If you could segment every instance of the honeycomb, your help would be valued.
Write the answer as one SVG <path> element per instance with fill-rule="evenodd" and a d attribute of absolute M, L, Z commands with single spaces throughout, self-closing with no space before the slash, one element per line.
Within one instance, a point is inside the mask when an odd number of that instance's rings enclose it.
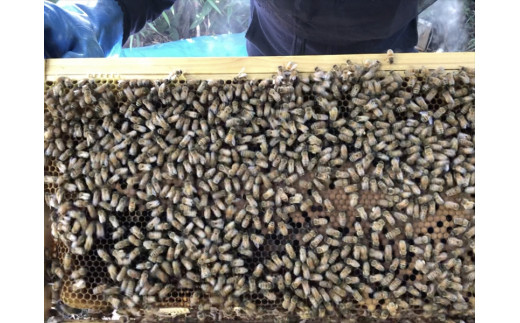
<path fill-rule="evenodd" d="M 328 188 L 319 192 L 323 199 L 330 199 L 335 210 L 329 211 L 322 205 L 315 203 L 306 211 L 297 210 L 289 215 L 287 236 L 278 233 L 270 234 L 265 224 L 260 231 L 250 227 L 245 232 L 261 234 L 265 237 L 265 242 L 254 252 L 253 256 L 245 259 L 245 266 L 250 274 L 258 263 L 263 263 L 271 258 L 272 252 L 284 253 L 284 247 L 288 242 L 296 251 L 303 244 L 301 237 L 312 229 L 326 237 L 326 227 L 338 228 L 344 236 L 356 232 L 355 223 L 360 220 L 355 207 L 350 205 L 350 195 L 330 181 Z M 96 239 L 94 248 L 82 255 L 73 254 L 71 271 L 84 267 L 88 272 L 85 277 L 86 287 L 78 291 L 72 289 L 73 280 L 67 276 L 63 279 L 63 284 L 60 294 L 61 301 L 72 308 L 106 311 L 110 312 L 112 307 L 102 294 L 94 295 L 92 290 L 95 286 L 111 282 L 105 264 L 95 252 L 99 248 L 110 250 L 113 244 L 111 237 L 115 229 L 109 225 L 105 225 L 105 238 Z M 441 205 L 436 210 L 434 215 L 428 214 L 422 219 L 409 216 L 407 222 L 412 224 L 414 237 L 428 236 L 432 245 L 440 242 L 445 244 L 445 252 L 451 252 L 457 248 L 446 244 L 456 226 L 454 218 L 464 218 L 474 225 L 474 209 L 463 209 L 453 210 Z M 377 282 L 372 293 L 363 293 L 363 299 L 359 301 L 352 299 L 352 306 L 349 310 L 348 319 L 366 319 L 384 311 L 391 299 L 375 299 L 374 294 L 388 289 Z M 190 306 L 190 299 L 195 291 L 200 291 L 200 287 L 196 285 L 193 289 L 175 288 L 163 299 L 153 304 L 158 308 L 169 308 L 176 307 L 191 308 L 192 313 L 196 313 L 198 308 Z M 144 230 L 152 215 L 141 204 L 136 211 L 113 212 L 107 215 L 115 215 L 122 227 L 129 228 L 135 226 Z M 241 299 L 252 301 L 262 313 L 284 312 L 281 302 L 284 292 L 275 290 L 276 300 L 269 300 L 261 293 L 245 293 Z M 414 262 L 422 256 L 407 251 L 405 268 L 400 268 L 395 271 L 396 277 L 407 283 L 427 281 L 422 273 L 413 268 Z M 398 220 L 396 227 L 401 227 L 401 232 L 392 239 L 386 239 L 387 228 L 383 229 L 379 246 L 375 246 L 367 238 L 367 247 L 383 251 L 385 245 L 392 245 L 394 254 L 399 254 L 398 240 L 405 240 L 410 245 L 414 245 L 413 239 L 406 238 L 404 227 Z M 424 301 L 419 305 L 411 305 L 407 308 L 399 310 L 399 317 L 418 321 L 431 319 L 431 312 L 426 317 L 423 306 L 434 301 L 422 291 L 420 296 Z M 359 190 L 359 204 L 367 211 L 379 206 L 385 195 L 379 191 Z M 127 97 L 122 95 L 119 87 L 114 80 L 95 80 L 96 85 L 107 84 L 107 90 L 115 99 L 115 110 L 127 104 Z M 60 176 L 57 164 L 58 156 L 55 152 L 45 158 L 44 176 Z M 353 98 L 345 92 L 338 102 L 339 114 L 338 118 L 350 119 L 346 108 Z M 444 193 L 439 194 L 444 200 L 459 203 L 465 199 L 474 200 L 474 194 L 462 193 L 450 198 Z M 446 103 L 439 92 L 428 104 L 428 110 L 436 111 Z M 55 246 L 59 263 L 63 262 L 63 256 L 71 250 L 61 241 L 57 239 Z M 458 259 L 465 265 L 474 265 L 475 260 L 473 251 L 468 248 L 467 252 L 459 255 Z M 474 304 L 474 283 L 466 286 L 463 296 L 466 303 Z M 61 138 L 69 149 L 75 147 L 81 142 L 61 133 Z M 55 183 L 45 183 L 44 192 L 50 195 L 56 195 L 59 185 Z M 411 95 L 415 89 L 407 83 L 410 79 L 405 75 L 399 88 Z M 113 188 L 123 195 L 129 195 L 132 189 L 119 182 Z M 450 319 L 462 318 L 471 320 L 474 316 L 472 307 L 468 313 L 457 312 Z M 339 212 L 347 212 L 347 224 L 342 229 L 337 220 Z M 63 89 L 62 97 L 77 89 L 78 80 L 71 80 L 72 85 Z M 326 218 L 329 225 L 317 227 L 311 224 L 313 218 Z M 370 221 L 362 221 L 362 227 L 365 235 L 370 236 Z M 65 193 L 64 202 L 77 200 L 77 193 Z M 45 82 L 45 93 L 50 93 L 58 82 Z M 303 97 L 303 101 L 316 100 L 316 94 L 308 93 Z M 352 162 L 345 162 L 338 170 L 346 170 L 354 166 Z M 139 263 L 147 261 L 146 255 L 140 255 L 134 262 Z M 375 170 L 376 161 L 365 171 L 369 175 Z M 200 305 L 209 302 L 207 295 L 201 295 Z M 304 190 L 300 188 L 298 192 L 305 196 L 310 196 L 310 190 Z M 361 276 L 361 268 L 353 269 L 353 276 Z M 406 302 L 413 298 L 406 293 L 400 298 Z M 221 84 L 237 84 L 241 81 L 225 80 Z M 195 83 L 187 83 L 191 92 L 197 88 Z M 313 180 L 312 175 L 307 174 L 300 179 Z M 278 274 L 284 275 L 288 269 L 282 267 Z M 458 84 L 454 88 L 455 92 L 463 88 Z M 445 310 L 438 319 L 446 319 Z M 174 181 L 175 185 L 182 186 L 182 181 Z M 179 84 L 187 84 L 182 79 Z M 426 81 L 419 77 L 418 81 Z M 314 318 L 312 313 L 308 318 Z"/>

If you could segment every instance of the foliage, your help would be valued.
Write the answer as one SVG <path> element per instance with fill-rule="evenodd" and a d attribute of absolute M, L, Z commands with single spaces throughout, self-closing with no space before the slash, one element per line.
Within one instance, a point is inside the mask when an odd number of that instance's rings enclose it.
<path fill-rule="evenodd" d="M 173 6 L 161 14 L 157 19 L 152 22 L 147 24 L 139 33 L 131 36 L 123 47 L 139 47 L 151 45 L 199 36 L 225 34 L 242 32 L 246 30 L 249 22 L 249 0 L 177 0 Z"/>
<path fill-rule="evenodd" d="M 466 45 L 466 51 L 475 51 L 475 0 L 466 0 L 465 3 L 465 15 L 466 19 L 465 24 L 467 30 L 468 36 L 468 41 Z"/>

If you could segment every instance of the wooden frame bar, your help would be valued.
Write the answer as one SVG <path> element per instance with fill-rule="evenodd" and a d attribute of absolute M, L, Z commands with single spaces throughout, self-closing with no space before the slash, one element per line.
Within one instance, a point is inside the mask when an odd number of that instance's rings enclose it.
<path fill-rule="evenodd" d="M 381 61 L 383 70 L 404 70 L 425 67 L 431 69 L 442 67 L 447 70 L 456 69 L 463 67 L 474 68 L 475 52 L 459 52 L 457 53 L 410 53 L 394 54 L 394 64 L 387 63 L 387 54 L 333 55 L 300 56 L 254 57 L 198 58 L 98 58 L 76 59 L 50 59 L 45 61 L 45 73 L 46 81 L 52 81 L 61 76 L 77 79 L 89 77 L 97 78 L 136 79 L 142 78 L 151 79 L 158 79 L 167 77 L 170 73 L 176 70 L 182 70 L 186 78 L 210 79 L 215 78 L 232 79 L 243 69 L 250 79 L 269 77 L 276 73 L 277 66 L 285 64 L 290 61 L 295 62 L 300 73 L 312 72 L 316 66 L 325 69 L 329 69 L 335 64 L 341 64 L 349 60 L 355 63 L 360 63 L 368 59 L 373 59 Z"/>

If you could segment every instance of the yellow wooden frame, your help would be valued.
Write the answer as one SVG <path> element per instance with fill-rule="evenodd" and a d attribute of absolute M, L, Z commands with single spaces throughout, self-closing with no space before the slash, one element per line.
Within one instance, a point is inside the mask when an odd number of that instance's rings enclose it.
<path fill-rule="evenodd" d="M 360 63 L 368 59 L 379 60 L 382 64 L 382 69 L 400 71 L 415 68 L 425 67 L 431 69 L 442 67 L 447 70 L 459 69 L 461 67 L 474 68 L 475 62 L 475 52 L 459 52 L 457 53 L 402 53 L 394 54 L 394 64 L 387 63 L 387 54 L 333 55 L 258 57 L 190 58 L 97 58 L 75 59 L 50 59 L 45 61 L 45 75 L 46 81 L 53 81 L 60 76 L 66 76 L 73 79 L 81 79 L 89 77 L 98 78 L 131 79 L 158 79 L 165 78 L 172 72 L 180 69 L 188 79 L 232 79 L 243 69 L 250 79 L 266 78 L 276 73 L 277 66 L 284 65 L 290 61 L 297 64 L 297 70 L 301 73 L 313 72 L 316 65 L 325 70 L 329 69 L 335 64 L 341 64 L 349 60 L 355 63 Z"/>

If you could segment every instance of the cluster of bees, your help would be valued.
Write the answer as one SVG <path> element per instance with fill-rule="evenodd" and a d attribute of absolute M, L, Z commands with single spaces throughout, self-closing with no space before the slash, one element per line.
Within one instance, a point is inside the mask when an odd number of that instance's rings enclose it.
<path fill-rule="evenodd" d="M 474 252 L 474 71 L 464 68 L 454 71 L 420 69 L 401 72 L 380 70 L 381 62 L 369 60 L 360 65 L 348 61 L 327 71 L 316 68 L 314 73 L 299 76 L 294 63 L 279 67 L 277 74 L 262 80 L 249 80 L 243 74 L 232 80 L 182 80 L 181 72 L 166 80 L 125 80 L 102 83 L 87 79 L 78 82 L 62 77 L 49 86 L 45 96 L 45 159 L 57 167 L 57 172 L 45 175 L 47 205 L 51 208 L 52 235 L 67 251 L 50 269 L 56 299 L 67 280 L 73 292 L 101 295 L 110 307 L 124 314 L 140 317 L 145 309 L 167 304 L 173 290 L 190 290 L 189 306 L 202 318 L 218 313 L 258 318 L 264 311 L 259 300 L 273 302 L 279 315 L 297 315 L 303 318 L 337 317 L 354 320 L 360 316 L 384 319 L 423 317 L 444 320 L 474 318 L 474 262 L 464 256 Z M 429 232 L 417 234 L 416 226 L 435 215 L 439 208 L 454 212 L 448 238 L 433 239 Z M 74 259 L 93 254 L 102 265 L 100 285 L 88 283 L 89 269 L 74 264 Z M 362 203 L 365 193 L 379 194 L 380 198 L 370 207 Z M 144 224 L 128 222 L 127 217 L 138 212 L 146 217 Z M 345 198 L 346 206 L 328 197 L 332 189 Z M 274 236 L 280 238 L 278 246 L 266 248 Z"/>

